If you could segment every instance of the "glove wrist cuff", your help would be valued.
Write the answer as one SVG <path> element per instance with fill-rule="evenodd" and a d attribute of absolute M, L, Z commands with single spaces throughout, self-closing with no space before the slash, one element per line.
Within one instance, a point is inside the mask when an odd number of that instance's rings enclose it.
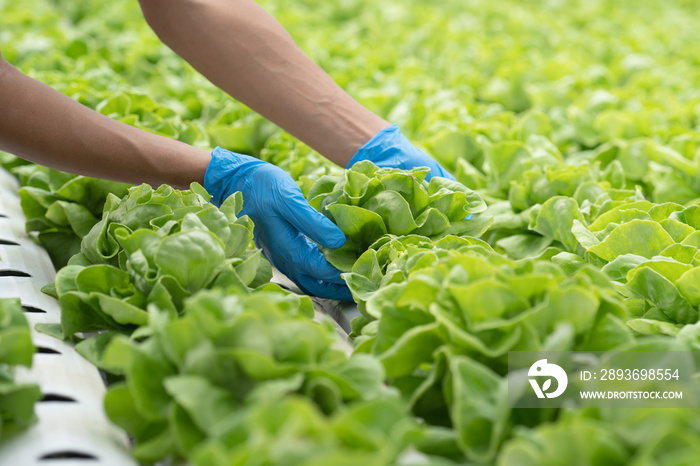
<path fill-rule="evenodd" d="M 399 128 L 395 123 L 384 128 L 378 132 L 369 140 L 365 144 L 360 147 L 356 153 L 350 160 L 346 166 L 347 169 L 351 168 L 354 164 L 360 161 L 365 160 L 375 161 L 373 157 L 381 153 L 386 139 L 390 139 L 402 134 Z"/>
<path fill-rule="evenodd" d="M 250 156 L 236 153 L 217 147 L 212 152 L 212 157 L 204 176 L 204 187 L 212 196 L 212 202 L 217 206 L 224 202 L 226 193 L 231 193 L 237 191 L 241 191 L 242 183 L 247 177 L 248 167 L 252 168 L 256 164 L 262 163 L 260 160 Z"/>

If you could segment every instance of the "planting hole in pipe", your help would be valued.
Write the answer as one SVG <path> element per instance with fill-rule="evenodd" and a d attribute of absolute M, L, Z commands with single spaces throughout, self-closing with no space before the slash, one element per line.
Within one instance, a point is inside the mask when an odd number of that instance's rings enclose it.
<path fill-rule="evenodd" d="M 33 306 L 26 305 L 22 305 L 23 311 L 27 313 L 47 313 L 44 310 Z"/>
<path fill-rule="evenodd" d="M 70 459 L 83 460 L 88 460 L 93 461 L 98 459 L 95 456 L 90 454 L 72 450 L 62 450 L 56 452 L 43 455 L 40 459 L 41 461 L 58 460 Z"/>
<path fill-rule="evenodd" d="M 74 403 L 77 401 L 73 398 L 68 396 L 50 393 L 46 393 L 39 402 L 57 402 L 70 403 Z"/>
<path fill-rule="evenodd" d="M 31 275 L 25 272 L 17 270 L 7 269 L 2 269 L 4 270 L 0 270 L 0 277 L 10 277 L 27 278 L 31 278 Z"/>

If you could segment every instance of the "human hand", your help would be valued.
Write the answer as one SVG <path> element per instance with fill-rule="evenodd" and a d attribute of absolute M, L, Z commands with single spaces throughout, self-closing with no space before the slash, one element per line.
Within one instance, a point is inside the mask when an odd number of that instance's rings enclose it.
<path fill-rule="evenodd" d="M 349 168 L 357 162 L 364 160 L 368 160 L 380 167 L 388 167 L 399 168 L 404 170 L 424 166 L 431 169 L 425 180 L 429 180 L 434 176 L 439 176 L 455 181 L 455 178 L 434 159 L 424 152 L 413 145 L 408 140 L 401 132 L 397 125 L 391 125 L 381 130 L 371 139 L 361 147 L 348 163 L 346 168 Z"/>
<path fill-rule="evenodd" d="M 308 238 L 325 247 L 339 249 L 346 241 L 344 233 L 327 218 L 309 205 L 298 186 L 288 174 L 278 167 L 250 156 L 235 153 L 217 147 L 214 151 L 204 178 L 204 187 L 213 197 L 212 202 L 218 206 L 231 194 L 240 190 L 243 196 L 242 215 L 247 215 L 254 221 L 254 241 L 272 264 L 294 282 L 303 292 L 320 297 L 352 301 L 352 296 L 340 275 L 340 271 L 327 262 L 317 245 Z"/>

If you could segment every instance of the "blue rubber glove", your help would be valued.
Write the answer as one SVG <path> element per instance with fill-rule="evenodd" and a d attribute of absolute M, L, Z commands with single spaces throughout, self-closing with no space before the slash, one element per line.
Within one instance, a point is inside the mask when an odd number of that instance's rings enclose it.
<path fill-rule="evenodd" d="M 309 205 L 298 186 L 288 174 L 278 167 L 250 156 L 234 153 L 218 147 L 212 151 L 212 158 L 204 178 L 204 187 L 213 197 L 212 202 L 218 206 L 230 195 L 238 191 L 242 192 L 244 202 L 241 215 L 247 215 L 254 221 L 254 241 L 272 264 L 294 282 L 303 292 L 319 297 L 352 301 L 352 296 L 338 270 L 326 261 L 318 246 L 308 238 L 325 247 L 339 249 L 346 241 L 344 233 L 327 218 Z"/>
<path fill-rule="evenodd" d="M 392 125 L 380 130 L 377 134 L 361 147 L 348 163 L 346 169 L 360 161 L 367 160 L 380 167 L 400 168 L 405 170 L 424 166 L 431 169 L 425 180 L 429 180 L 434 176 L 439 176 L 455 181 L 455 178 L 434 159 L 412 144 L 408 140 L 401 132 L 397 125 Z"/>

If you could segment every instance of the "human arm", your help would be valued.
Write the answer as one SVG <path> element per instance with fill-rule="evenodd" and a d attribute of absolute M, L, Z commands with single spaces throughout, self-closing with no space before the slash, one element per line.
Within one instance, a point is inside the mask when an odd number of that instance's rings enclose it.
<path fill-rule="evenodd" d="M 297 46 L 291 37 L 273 17 L 252 0 L 139 0 L 144 14 L 149 24 L 163 41 L 215 84 L 235 98 L 292 134 L 329 159 L 343 167 L 363 144 L 389 123 L 359 104 L 339 86 Z"/>
<path fill-rule="evenodd" d="M 426 166 L 432 169 L 429 176 L 444 176 L 455 179 L 431 157 L 411 144 L 397 128 L 361 105 L 342 89 L 296 45 L 293 39 L 276 20 L 253 0 L 139 0 L 148 23 L 164 42 L 220 88 L 281 127 L 338 165 L 348 167 L 360 160 L 372 160 L 376 165 L 403 168 Z"/>
<path fill-rule="evenodd" d="M 202 182 L 211 157 L 210 153 L 183 143 L 144 131 L 112 119 L 86 107 L 44 84 L 25 75 L 1 57 L 0 53 L 0 101 L 2 109 L 0 116 L 0 150 L 7 151 L 27 160 L 57 169 L 89 176 L 132 183 L 169 184 L 177 188 L 187 188 L 192 181 Z"/>
<path fill-rule="evenodd" d="M 305 291 L 318 296 L 349 299 L 349 293 L 337 270 L 325 261 L 317 246 L 306 238 L 305 234 L 326 247 L 339 247 L 346 241 L 342 231 L 308 205 L 295 182 L 282 170 L 272 165 L 247 156 L 216 149 L 213 154 L 170 139 L 158 136 L 111 119 L 87 108 L 49 87 L 24 75 L 5 61 L 0 53 L 0 101 L 3 111 L 0 115 L 0 149 L 45 166 L 90 176 L 133 183 L 168 184 L 178 188 L 187 188 L 192 181 L 203 183 L 214 197 L 213 201 L 218 205 L 236 191 L 243 190 L 244 203 L 243 212 L 256 222 L 255 239 L 270 260 Z"/>

